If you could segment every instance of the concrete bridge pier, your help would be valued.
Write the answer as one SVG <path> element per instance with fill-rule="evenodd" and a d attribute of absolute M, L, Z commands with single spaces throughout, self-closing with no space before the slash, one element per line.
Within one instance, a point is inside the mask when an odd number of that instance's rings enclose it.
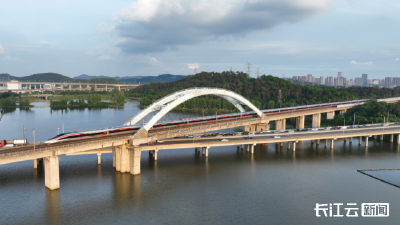
<path fill-rule="evenodd" d="M 325 139 L 325 147 L 328 147 L 328 139 Z"/>
<path fill-rule="evenodd" d="M 314 128 L 318 128 L 320 127 L 321 119 L 321 114 L 319 113 L 315 114 L 313 114 L 312 117 L 312 127 Z"/>
<path fill-rule="evenodd" d="M 251 154 L 254 154 L 254 148 L 256 145 L 257 144 L 252 144 L 248 146 L 251 148 Z"/>
<path fill-rule="evenodd" d="M 127 149 L 126 145 L 121 145 L 120 150 L 120 171 L 118 172 L 125 173 L 129 173 L 130 171 L 130 160 L 129 153 L 130 155 L 128 148 Z"/>
<path fill-rule="evenodd" d="M 331 112 L 327 112 L 327 118 L 328 120 L 333 119 L 334 119 L 335 115 L 335 112 L 333 111 Z"/>
<path fill-rule="evenodd" d="M 121 159 L 120 161 L 121 155 L 121 146 L 116 146 L 114 147 L 115 149 L 115 165 L 116 171 L 118 171 L 119 173 L 121 166 Z"/>
<path fill-rule="evenodd" d="M 37 169 L 38 163 L 38 159 L 34 159 L 33 162 L 34 160 L 34 169 Z"/>
<path fill-rule="evenodd" d="M 139 175 L 140 173 L 140 166 L 141 152 L 139 146 L 135 146 L 129 145 L 127 147 L 129 151 L 130 165 L 130 174 L 135 175 Z"/>
<path fill-rule="evenodd" d="M 349 138 L 349 143 L 352 143 L 352 137 Z"/>
<path fill-rule="evenodd" d="M 320 143 L 320 139 L 317 139 L 316 141 L 316 145 L 319 145 Z"/>
<path fill-rule="evenodd" d="M 359 145 L 361 145 L 362 141 L 362 136 L 360 136 L 359 139 Z"/>
<path fill-rule="evenodd" d="M 112 146 L 112 150 L 113 160 L 113 168 L 116 168 L 116 157 L 115 148 L 116 147 Z"/>
<path fill-rule="evenodd" d="M 101 153 L 97 153 L 98 163 L 98 165 L 101 165 Z"/>
<path fill-rule="evenodd" d="M 365 137 L 365 147 L 368 147 L 368 137 Z"/>
<path fill-rule="evenodd" d="M 331 144 L 330 148 L 333 149 L 334 145 L 334 139 L 331 140 Z"/>
<path fill-rule="evenodd" d="M 383 141 L 384 137 L 383 133 L 380 138 L 381 141 Z"/>
<path fill-rule="evenodd" d="M 60 188 L 59 175 L 59 157 L 57 156 L 51 156 L 49 157 L 45 157 L 44 162 L 45 160 L 45 186 L 51 190 L 55 190 Z"/>
<path fill-rule="evenodd" d="M 394 135 L 395 134 L 391 134 L 390 137 L 390 142 L 393 143 Z"/>
<path fill-rule="evenodd" d="M 377 135 L 374 135 L 374 139 L 377 139 Z"/>
<path fill-rule="evenodd" d="M 398 134 L 397 137 L 397 144 L 400 144 L 400 134 Z"/>
<path fill-rule="evenodd" d="M 304 127 L 305 120 L 305 116 L 299 116 L 297 117 L 296 118 L 296 129 L 303 129 Z"/>
<path fill-rule="evenodd" d="M 276 130 L 282 130 L 286 129 L 286 119 L 282 119 L 278 120 L 274 123 L 276 123 Z"/>
<path fill-rule="evenodd" d="M 154 161 L 157 161 L 157 156 L 158 150 L 156 149 L 157 150 L 153 150 L 153 157 Z"/>
<path fill-rule="evenodd" d="M 292 142 L 293 148 L 293 152 L 297 151 L 296 150 L 296 142 Z"/>

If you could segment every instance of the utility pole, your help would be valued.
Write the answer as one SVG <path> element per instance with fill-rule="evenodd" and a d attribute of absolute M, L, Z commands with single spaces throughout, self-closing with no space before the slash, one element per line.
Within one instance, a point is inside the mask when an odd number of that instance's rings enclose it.
<path fill-rule="evenodd" d="M 248 62 L 247 65 L 247 72 L 248 76 L 250 76 L 251 70 L 251 62 Z"/>

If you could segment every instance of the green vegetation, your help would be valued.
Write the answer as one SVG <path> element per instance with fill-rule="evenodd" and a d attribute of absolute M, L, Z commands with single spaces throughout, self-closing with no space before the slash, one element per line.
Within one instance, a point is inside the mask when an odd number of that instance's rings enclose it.
<path fill-rule="evenodd" d="M 20 108 L 31 107 L 33 106 L 29 104 L 34 101 L 34 97 L 26 93 L 24 94 L 18 94 L 10 91 L 8 92 L 4 92 L 0 94 L 0 108 L 15 108 L 19 107 Z M 17 102 L 19 103 L 17 106 Z"/>
<path fill-rule="evenodd" d="M 235 72 L 228 72 L 216 73 L 212 72 L 208 73 L 204 72 L 174 82 L 158 83 L 153 83 L 140 86 L 130 91 L 129 95 L 133 97 L 141 98 L 140 102 L 142 108 L 171 93 L 185 89 L 195 87 L 211 87 L 228 89 L 240 94 L 250 100 L 256 106 L 261 109 L 285 107 L 326 102 L 331 102 L 365 98 L 379 98 L 396 96 L 400 96 L 400 90 L 396 90 L 384 88 L 368 87 L 359 87 L 341 88 L 318 86 L 304 86 L 297 84 L 269 75 L 267 76 L 263 75 L 259 79 L 251 78 L 246 74 L 241 72 Z M 226 111 L 237 111 L 230 103 L 220 98 L 212 96 L 205 96 L 193 99 L 179 105 L 178 109 L 185 109 L 214 112 L 223 110 Z M 279 90 L 281 90 L 281 100 L 279 97 Z"/>
<path fill-rule="evenodd" d="M 121 106 L 125 104 L 124 95 L 124 91 L 116 91 L 110 92 L 104 92 L 109 95 L 93 94 L 89 94 L 85 95 L 81 94 L 77 95 L 64 95 L 52 98 L 50 101 L 50 108 L 73 108 L 96 107 L 102 107 L 117 106 Z"/>
<path fill-rule="evenodd" d="M 385 115 L 385 120 L 387 123 L 387 116 L 389 110 L 389 122 L 400 122 L 400 107 L 399 103 L 395 104 L 388 103 L 382 102 L 378 102 L 375 100 L 369 100 L 363 105 L 358 106 L 347 110 L 347 112 L 343 115 L 336 115 L 334 119 L 331 120 L 327 120 L 326 117 L 322 117 L 321 126 L 327 126 L 340 125 L 344 124 L 344 117 L 345 119 L 345 125 L 353 125 L 354 117 L 355 112 L 355 124 L 363 124 L 382 123 Z"/>

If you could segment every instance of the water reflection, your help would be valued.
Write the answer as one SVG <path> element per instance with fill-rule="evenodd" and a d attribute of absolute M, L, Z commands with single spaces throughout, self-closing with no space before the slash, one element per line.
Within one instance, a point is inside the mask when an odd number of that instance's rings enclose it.
<path fill-rule="evenodd" d="M 50 225 L 51 224 L 59 224 L 61 223 L 60 216 L 60 189 L 56 190 L 50 190 L 47 188 L 45 188 L 46 204 L 46 213 L 47 213 L 46 217 Z"/>

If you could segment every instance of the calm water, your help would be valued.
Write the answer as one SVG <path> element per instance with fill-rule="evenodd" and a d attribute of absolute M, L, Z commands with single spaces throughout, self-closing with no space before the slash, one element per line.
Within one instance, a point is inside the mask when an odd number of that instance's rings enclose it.
<path fill-rule="evenodd" d="M 141 168 L 141 175 L 137 176 L 115 172 L 112 166 L 112 154 L 102 154 L 102 164 L 97 166 L 97 155 L 73 156 L 60 156 L 60 191 L 49 191 L 44 186 L 44 175 L 43 166 L 34 171 L 32 161 L 4 165 L 0 165 L 0 224 L 176 224 L 378 224 L 398 224 L 400 217 L 399 189 L 357 172 L 356 169 L 399 168 L 400 152 L 397 146 L 386 142 L 376 142 L 372 139 L 369 144 L 369 148 L 359 147 L 356 139 L 351 145 L 340 140 L 336 141 L 334 151 L 326 150 L 323 144 L 317 147 L 306 142 L 297 145 L 296 152 L 275 149 L 275 145 L 270 144 L 267 148 L 257 147 L 253 156 L 245 152 L 238 152 L 235 146 L 209 149 L 209 159 L 195 154 L 194 149 L 165 150 L 158 152 L 158 162 L 151 161 L 146 151 L 142 153 Z M 36 140 L 44 140 L 57 134 L 57 129 L 64 122 L 66 131 L 106 127 L 121 124 L 138 111 L 137 102 L 132 102 L 120 109 L 57 111 L 51 112 L 49 108 L 34 108 L 28 111 L 16 111 L 6 114 L 0 123 L 0 139 L 17 138 L 16 134 L 22 136 L 22 124 L 27 128 L 30 138 L 32 129 L 36 129 Z M 315 216 L 315 203 L 357 203 L 357 208 L 363 203 L 390 203 L 390 216 L 386 218 L 327 218 Z M 382 175 L 386 179 L 398 180 L 399 172 L 390 171 Z M 175 119 L 186 115 L 175 114 Z M 341 213 L 346 214 L 343 206 Z"/>

